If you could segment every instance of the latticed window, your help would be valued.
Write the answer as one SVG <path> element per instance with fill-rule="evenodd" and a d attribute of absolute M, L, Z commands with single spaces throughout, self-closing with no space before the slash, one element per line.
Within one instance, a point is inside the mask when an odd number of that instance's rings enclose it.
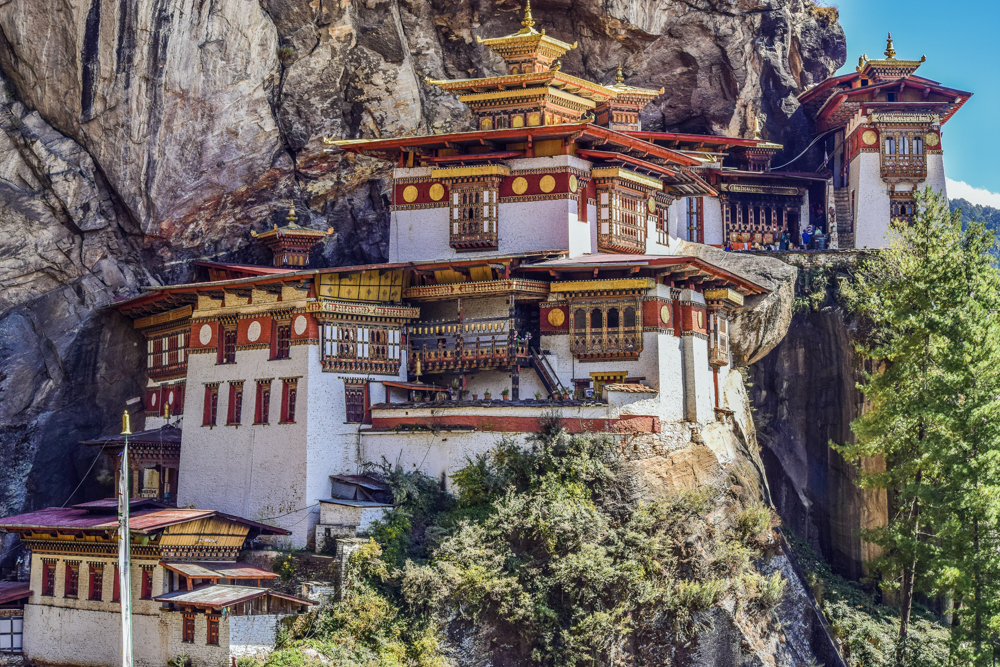
<path fill-rule="evenodd" d="M 206 614 L 206 624 L 207 628 L 206 637 L 206 644 L 211 645 L 219 645 L 219 616 Z"/>
<path fill-rule="evenodd" d="M 709 363 L 714 366 L 722 366 L 729 363 L 728 318 L 727 312 L 721 310 L 710 310 L 708 316 L 709 346 Z"/>
<path fill-rule="evenodd" d="M 43 561 L 42 570 L 42 595 L 47 596 L 54 596 L 55 592 L 56 562 L 54 561 Z"/>
<path fill-rule="evenodd" d="M 916 210 L 916 204 L 912 192 L 907 192 L 903 193 L 890 193 L 890 213 L 891 219 L 904 221 L 906 224 L 912 223 Z"/>
<path fill-rule="evenodd" d="M 297 379 L 282 379 L 282 394 L 281 423 L 295 423 L 295 412 L 297 397 Z"/>
<path fill-rule="evenodd" d="M 394 375 L 398 373 L 401 360 L 401 331 L 397 328 L 355 325 L 351 323 L 323 324 L 322 331 L 322 362 L 325 370 L 347 371 L 352 370 L 382 374 Z"/>
<path fill-rule="evenodd" d="M 184 330 L 161 335 L 147 339 L 147 370 L 150 377 L 156 379 L 176 376 L 182 374 L 186 366 L 187 358 L 186 346 L 187 342 L 187 334 Z"/>
<path fill-rule="evenodd" d="M 203 411 L 203 426 L 213 426 L 217 424 L 218 401 L 218 383 L 214 383 L 205 385 L 205 395 Z"/>
<path fill-rule="evenodd" d="M 89 563 L 88 599 L 94 601 L 100 601 L 102 598 L 103 584 L 103 564 L 97 563 Z"/>
<path fill-rule="evenodd" d="M 640 320 L 641 306 L 640 302 L 588 303 L 575 304 L 571 321 L 572 351 L 575 357 L 582 360 L 596 360 L 614 358 L 637 358 L 642 348 L 642 329 Z"/>
<path fill-rule="evenodd" d="M 498 191 L 493 183 L 474 183 L 475 184 L 452 185 L 451 190 L 450 219 L 450 245 L 458 251 L 469 250 L 496 249 L 498 241 L 497 226 Z"/>
<path fill-rule="evenodd" d="M 600 225 L 598 239 L 599 250 L 610 252 L 621 252 L 640 253 L 645 252 L 648 225 L 656 221 L 655 211 L 650 210 L 649 199 L 645 194 L 619 188 L 607 188 L 599 192 L 598 216 Z"/>
<path fill-rule="evenodd" d="M 924 153 L 923 130 L 911 129 L 913 130 L 883 130 L 882 177 L 922 178 L 926 176 L 926 163 Z"/>
<path fill-rule="evenodd" d="M 237 425 L 241 423 L 243 392 L 243 381 L 231 381 L 229 384 L 229 400 L 227 418 L 227 425 Z"/>

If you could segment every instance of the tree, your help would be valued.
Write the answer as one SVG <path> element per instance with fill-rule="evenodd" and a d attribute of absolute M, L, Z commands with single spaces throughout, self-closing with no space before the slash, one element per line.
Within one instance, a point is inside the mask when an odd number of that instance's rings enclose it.
<path fill-rule="evenodd" d="M 1000 438 L 998 411 L 1000 392 L 1000 348 L 997 343 L 1000 277 L 990 262 L 994 239 L 982 224 L 970 224 L 963 230 L 960 215 L 949 213 L 947 200 L 929 190 L 916 194 L 918 212 L 912 224 L 894 223 L 891 246 L 863 263 L 852 281 L 841 286 L 845 302 L 864 325 L 858 353 L 878 364 L 882 370 L 865 375 L 860 387 L 872 407 L 852 424 L 857 443 L 836 447 L 849 460 L 880 456 L 885 462 L 884 472 L 863 472 L 858 481 L 863 487 L 888 489 L 895 502 L 887 526 L 867 532 L 867 537 L 884 548 L 884 554 L 875 564 L 885 576 L 884 588 L 899 587 L 900 619 L 897 665 L 905 664 L 910 616 L 915 593 L 952 593 L 967 623 L 953 623 L 953 645 L 956 652 L 970 639 L 974 662 L 984 661 L 983 641 L 996 606 L 996 551 Z"/>

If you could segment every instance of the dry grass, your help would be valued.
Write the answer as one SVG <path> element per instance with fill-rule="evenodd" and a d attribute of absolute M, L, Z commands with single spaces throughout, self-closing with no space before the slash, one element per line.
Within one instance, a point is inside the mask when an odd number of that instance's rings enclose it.
<path fill-rule="evenodd" d="M 811 0 L 807 0 L 806 7 L 812 17 L 821 25 L 828 26 L 837 22 L 839 18 L 839 9 L 834 5 L 828 5 L 820 4 Z"/>

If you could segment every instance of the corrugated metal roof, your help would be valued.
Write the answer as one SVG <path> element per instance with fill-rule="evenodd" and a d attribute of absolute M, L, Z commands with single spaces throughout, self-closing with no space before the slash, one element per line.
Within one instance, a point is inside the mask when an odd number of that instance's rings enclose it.
<path fill-rule="evenodd" d="M 341 483 L 357 485 L 370 490 L 386 491 L 391 488 L 385 483 L 372 477 L 361 475 L 331 475 L 330 479 Z"/>
<path fill-rule="evenodd" d="M 374 507 L 391 508 L 395 506 L 391 503 L 383 503 L 375 501 L 344 499 L 320 499 L 318 503 L 327 503 L 346 506 L 368 508 Z"/>
<path fill-rule="evenodd" d="M 117 529 L 118 522 L 116 516 L 84 509 L 52 507 L 29 513 L 7 517 L 0 520 L 0 530 L 53 530 L 112 531 Z M 130 515 L 129 526 L 131 531 L 149 534 L 173 525 L 210 517 L 217 517 L 255 528 L 265 534 L 284 535 L 289 533 L 283 529 L 267 525 L 211 510 L 197 509 L 159 508 L 160 509 L 142 510 Z"/>
<path fill-rule="evenodd" d="M 229 562 L 184 562 L 162 561 L 161 563 L 165 568 L 172 570 L 190 578 L 201 579 L 231 578 L 236 579 L 271 579 L 279 577 L 276 573 L 243 563 Z"/>
<path fill-rule="evenodd" d="M 112 511 L 117 513 L 118 506 L 118 502 L 116 498 L 106 498 L 100 500 L 92 501 L 85 503 L 76 504 L 70 507 L 77 509 L 87 510 L 93 513 L 98 514 L 105 510 Z M 151 498 L 131 498 L 129 502 L 130 513 L 141 509 L 160 508 L 166 508 L 171 506 Z"/>
<path fill-rule="evenodd" d="M 32 593 L 29 582 L 13 582 L 5 581 L 0 583 L 0 604 L 5 604 L 17 600 L 29 597 Z"/>
<path fill-rule="evenodd" d="M 314 602 L 279 593 L 268 589 L 263 588 L 227 585 L 212 585 L 188 591 L 178 591 L 153 598 L 159 602 L 167 602 L 179 605 L 219 608 L 236 604 L 257 598 L 266 595 L 306 605 L 314 605 Z"/>
<path fill-rule="evenodd" d="M 182 429 L 172 425 L 166 425 L 160 428 L 143 431 L 128 436 L 129 442 L 135 444 L 147 444 L 180 445 L 181 441 Z M 96 446 L 101 445 L 124 445 L 125 435 L 113 434 L 86 441 L 82 441 L 81 444 Z"/>

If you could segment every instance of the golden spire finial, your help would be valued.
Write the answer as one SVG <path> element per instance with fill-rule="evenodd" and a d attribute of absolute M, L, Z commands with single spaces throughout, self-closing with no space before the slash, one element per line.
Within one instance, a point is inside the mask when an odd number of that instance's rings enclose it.
<path fill-rule="evenodd" d="M 123 412 L 122 421 L 122 430 L 121 435 L 131 435 L 132 433 L 130 427 L 130 416 L 127 409 Z"/>
<path fill-rule="evenodd" d="M 760 121 L 759 115 L 755 115 L 754 132 L 753 140 L 762 140 Z"/>
<path fill-rule="evenodd" d="M 617 71 L 615 79 L 616 84 L 622 84 L 624 81 L 623 73 L 621 64 L 618 64 Z"/>
<path fill-rule="evenodd" d="M 893 47 L 893 40 L 891 36 L 891 32 L 889 32 L 887 39 L 887 46 L 886 50 L 883 54 L 889 59 L 895 59 L 896 52 Z"/>
<path fill-rule="evenodd" d="M 297 219 L 294 202 L 291 202 L 288 213 L 286 217 L 286 222 L 293 223 L 297 221 Z"/>
<path fill-rule="evenodd" d="M 521 24 L 526 30 L 530 30 L 535 24 L 532 16 L 531 9 L 530 0 L 526 0 L 525 9 L 525 14 Z"/>

